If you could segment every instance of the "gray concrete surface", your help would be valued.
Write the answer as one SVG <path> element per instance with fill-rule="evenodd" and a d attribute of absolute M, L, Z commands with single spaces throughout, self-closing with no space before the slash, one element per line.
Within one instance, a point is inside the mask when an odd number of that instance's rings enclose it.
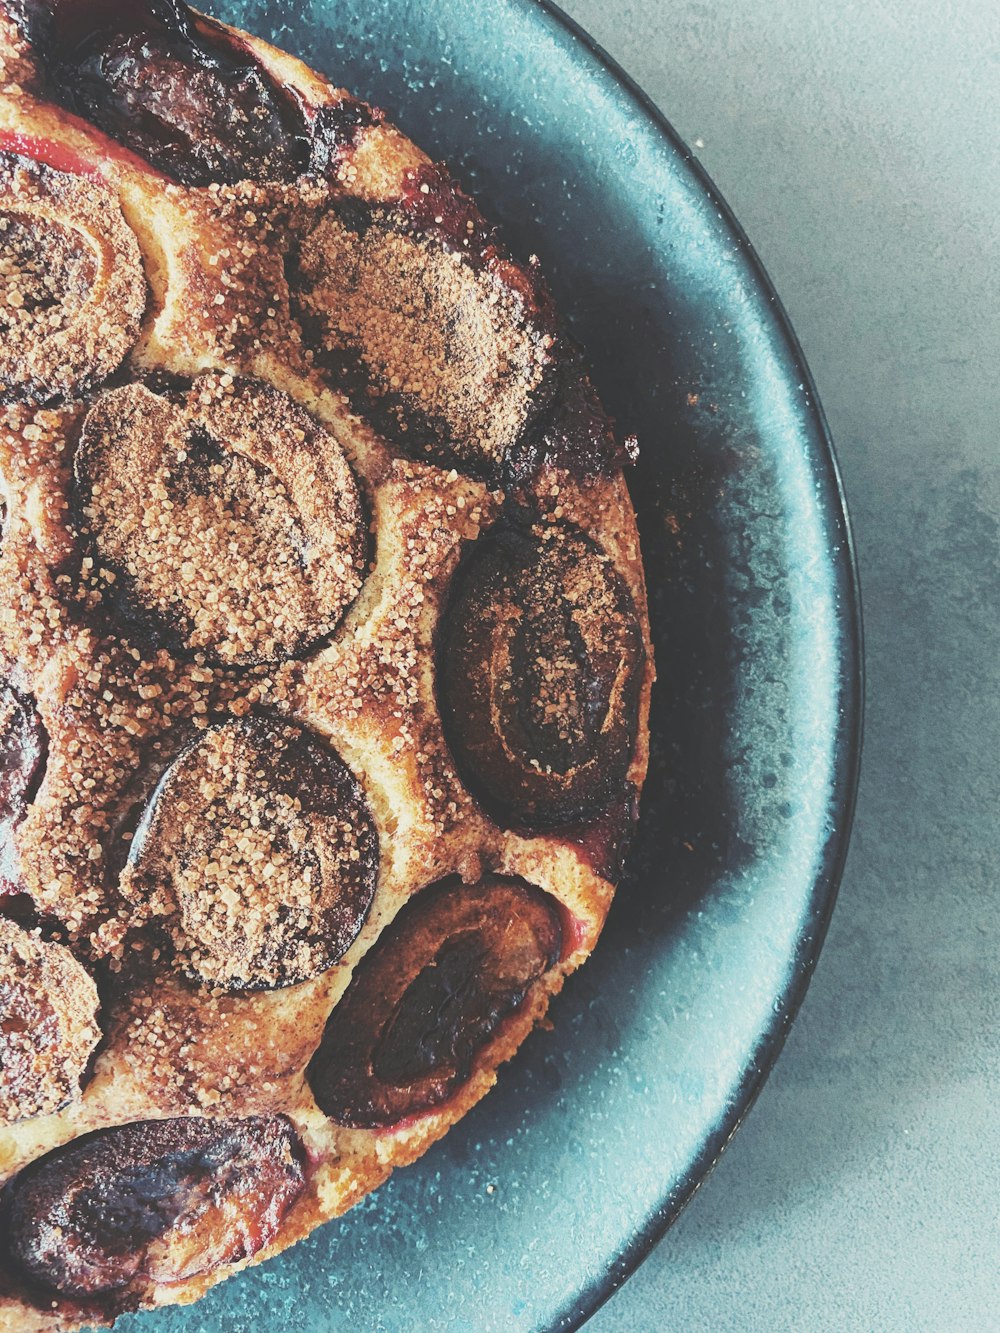
<path fill-rule="evenodd" d="M 567 8 L 645 88 L 696 151 L 750 235 L 786 304 L 818 383 L 842 464 L 859 552 L 867 634 L 868 708 L 861 801 L 841 897 L 812 988 L 780 1061 L 743 1130 L 676 1226 L 637 1274 L 592 1321 L 593 1333 L 905 1330 L 983 1333 L 1000 1328 L 1000 976 L 997 965 L 997 881 L 1000 874 L 1000 628 L 1000 244 L 1000 4 L 984 0 L 568 0 Z"/>

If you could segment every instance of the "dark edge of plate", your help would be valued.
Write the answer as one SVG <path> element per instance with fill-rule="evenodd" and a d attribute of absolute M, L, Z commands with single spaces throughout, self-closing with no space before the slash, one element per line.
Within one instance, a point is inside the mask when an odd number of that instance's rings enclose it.
<path fill-rule="evenodd" d="M 817 460 L 816 477 L 823 490 L 823 508 L 839 541 L 838 577 L 841 599 L 837 617 L 844 637 L 840 674 L 839 726 L 833 768 L 834 788 L 831 799 L 834 822 L 812 890 L 806 945 L 797 956 L 771 1027 L 764 1032 L 741 1084 L 733 1092 L 730 1111 L 690 1166 L 679 1188 L 670 1192 L 603 1273 L 597 1276 L 550 1325 L 551 1333 L 574 1333 L 630 1278 L 669 1229 L 712 1170 L 748 1114 L 778 1058 L 809 985 L 830 922 L 847 855 L 859 783 L 863 731 L 864 683 L 863 623 L 857 558 L 842 479 L 829 427 L 801 347 L 786 312 L 758 255 L 712 180 L 653 101 L 622 68 L 580 25 L 550 0 L 520 0 L 548 14 L 562 30 L 567 43 L 582 48 L 605 76 L 618 83 L 681 159 L 718 210 L 747 261 L 771 307 L 803 385 L 815 427 L 824 447 L 822 459 Z"/>

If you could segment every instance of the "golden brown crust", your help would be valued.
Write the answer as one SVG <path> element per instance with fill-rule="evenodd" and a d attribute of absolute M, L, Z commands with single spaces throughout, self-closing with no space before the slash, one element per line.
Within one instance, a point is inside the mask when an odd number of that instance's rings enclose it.
<path fill-rule="evenodd" d="M 0 474 L 8 513 L 0 558 L 0 662 L 17 662 L 18 686 L 34 699 L 49 742 L 44 778 L 13 838 L 23 883 L 40 910 L 58 920 L 75 953 L 106 968 L 105 1041 L 81 1097 L 0 1133 L 0 1180 L 81 1133 L 149 1118 L 287 1114 L 309 1155 L 306 1186 L 270 1243 L 252 1258 L 145 1292 L 148 1304 L 189 1301 L 239 1267 L 277 1252 L 348 1207 L 435 1141 L 480 1098 L 596 941 L 613 894 L 617 858 L 646 769 L 648 700 L 653 676 L 638 537 L 624 477 L 616 467 L 580 468 L 555 453 L 521 488 L 539 523 L 573 527 L 598 547 L 628 592 L 642 637 L 635 736 L 620 811 L 608 813 L 606 836 L 593 823 L 534 831 L 495 823 L 461 779 L 442 728 L 433 667 L 439 626 L 463 552 L 498 520 L 506 504 L 498 463 L 555 384 L 564 350 L 538 303 L 538 275 L 497 250 L 464 199 L 457 206 L 481 244 L 475 262 L 455 255 L 409 202 L 429 165 L 425 156 L 379 116 L 361 117 L 355 134 L 335 143 L 325 174 L 294 184 L 182 188 L 28 89 L 30 61 L 0 25 L 0 130 L 47 141 L 48 157 L 79 164 L 68 190 L 117 201 L 151 291 L 122 376 L 133 399 L 189 404 L 191 378 L 208 372 L 213 388 L 200 420 L 211 427 L 221 386 L 238 394 L 242 376 L 264 383 L 270 404 L 285 394 L 335 459 L 348 460 L 371 518 L 371 566 L 345 599 L 327 642 L 303 658 L 246 666 L 209 662 L 201 645 L 160 644 L 123 629 L 109 589 L 74 530 L 73 458 L 87 419 L 108 397 L 56 405 L 10 404 L 0 417 Z M 264 714 L 329 744 L 359 782 L 381 847 L 372 909 L 344 954 L 318 975 L 294 971 L 285 990 L 233 991 L 193 980 L 175 965 L 191 941 L 149 933 L 149 912 L 120 881 L 137 821 L 160 777 L 208 727 Z M 559 904 L 564 928 L 562 954 L 480 1049 L 466 1083 L 430 1112 L 384 1129 L 337 1126 L 316 1105 L 305 1071 L 358 965 L 404 906 L 423 889 L 451 876 L 472 885 L 491 873 L 527 881 Z M 448 422 L 451 452 L 412 446 L 382 412 L 365 411 L 349 386 L 330 376 L 296 318 L 288 276 L 311 235 L 314 310 L 330 319 L 320 293 L 350 302 L 359 291 L 336 265 L 371 264 L 373 277 L 336 332 L 366 348 L 368 371 L 384 385 L 409 372 L 401 348 L 413 324 L 401 306 L 387 308 L 377 275 L 397 261 L 407 283 L 430 281 L 431 306 L 454 298 L 472 303 L 460 358 L 468 375 L 449 381 L 446 350 L 431 327 L 421 350 L 425 417 Z M 241 34 L 238 40 L 314 112 L 346 106 L 349 99 L 292 58 Z M 78 1326 L 87 1317 L 69 1307 L 42 1313 L 24 1292 L 0 1296 L 0 1327 L 16 1333 Z M 356 240 L 335 234 L 345 202 L 383 219 L 376 254 L 359 255 Z M 228 935 L 210 927 L 211 948 L 221 957 Z M 341 471 L 331 488 L 346 504 L 350 485 Z M 403 397 L 421 401 L 420 377 Z M 231 405 L 216 433 L 232 430 Z"/>

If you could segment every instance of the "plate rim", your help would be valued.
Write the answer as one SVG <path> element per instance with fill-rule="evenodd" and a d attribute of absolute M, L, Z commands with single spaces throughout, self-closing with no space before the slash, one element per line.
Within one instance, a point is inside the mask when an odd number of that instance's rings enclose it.
<path fill-rule="evenodd" d="M 689 1165 L 678 1187 L 672 1188 L 611 1261 L 549 1324 L 550 1333 L 574 1333 L 625 1284 L 658 1244 L 711 1173 L 749 1113 L 779 1057 L 812 978 L 827 933 L 845 867 L 857 804 L 864 730 L 865 665 L 862 597 L 856 547 L 841 470 L 829 425 L 810 369 L 786 310 L 756 250 L 712 179 L 650 96 L 585 29 L 553 0 L 514 0 L 520 6 L 551 18 L 567 48 L 589 57 L 599 68 L 589 71 L 618 85 L 677 156 L 716 209 L 748 265 L 762 294 L 768 300 L 778 328 L 805 389 L 807 404 L 822 449 L 810 466 L 822 488 L 822 510 L 839 538 L 835 577 L 841 595 L 836 613 L 841 635 L 839 670 L 840 716 L 831 768 L 835 789 L 831 799 L 832 827 L 822 847 L 821 868 L 813 883 L 806 913 L 809 924 L 807 947 L 799 949 L 776 1008 L 774 1021 L 760 1033 L 753 1059 L 730 1100 L 730 1109 Z"/>

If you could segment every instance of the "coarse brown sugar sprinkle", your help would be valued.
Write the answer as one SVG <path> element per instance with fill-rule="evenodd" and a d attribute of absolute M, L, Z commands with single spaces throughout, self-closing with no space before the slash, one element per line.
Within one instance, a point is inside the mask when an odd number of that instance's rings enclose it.
<path fill-rule="evenodd" d="M 294 726 L 259 718 L 212 728 L 172 766 L 153 804 L 136 859 L 131 858 L 121 881 L 122 892 L 153 918 L 162 918 L 181 966 L 206 982 L 229 988 L 283 986 L 316 974 L 336 960 L 353 938 L 358 906 L 366 908 L 373 886 L 375 836 L 358 786 L 343 765 Z M 176 824 L 181 805 L 185 813 L 185 824 Z"/>
<path fill-rule="evenodd" d="M 27 1118 L 55 1111 L 78 1094 L 81 1078 L 101 1035 L 96 1020 L 99 994 L 92 978 L 67 949 L 0 917 L 0 1070 L 0 1120 Z"/>
<path fill-rule="evenodd" d="M 231 375 L 197 381 L 182 409 L 138 385 L 111 391 L 87 415 L 76 463 L 79 504 L 106 583 L 122 574 L 125 590 L 155 632 L 192 655 L 202 649 L 221 662 L 247 663 L 285 657 L 332 630 L 361 585 L 365 567 L 364 514 L 355 480 L 338 446 L 282 395 L 252 384 L 235 386 Z"/>
<path fill-rule="evenodd" d="M 118 366 L 135 341 L 146 302 L 147 287 L 136 238 L 125 223 L 111 190 L 0 152 L 0 386 L 20 386 L 21 397 L 68 396 L 106 376 Z"/>
<path fill-rule="evenodd" d="M 390 217 L 375 216 L 359 235 L 333 211 L 327 211 L 300 246 L 296 298 L 307 319 L 317 325 L 323 355 L 346 353 L 361 359 L 367 376 L 369 394 L 380 399 L 396 430 L 410 432 L 414 409 L 434 438 L 430 451 L 443 445 L 470 463 L 497 467 L 523 432 L 549 365 L 550 340 L 526 323 L 520 296 L 487 268 L 475 268 L 456 255 L 399 226 Z"/>
<path fill-rule="evenodd" d="M 452 181 L 376 115 L 316 175 L 287 184 L 178 186 L 58 116 L 42 127 L 81 164 L 79 177 L 0 156 L 0 671 L 37 724 L 39 761 L 9 838 L 18 912 L 37 912 L 30 999 L 45 1030 L 61 1033 L 44 1080 L 21 1080 L 16 1113 L 52 1112 L 45 1120 L 0 1136 L 0 1156 L 12 1171 L 81 1134 L 142 1118 L 286 1115 L 300 1137 L 307 1189 L 278 1246 L 358 1199 L 395 1165 L 416 1155 L 482 1094 L 597 935 L 613 886 L 596 858 L 626 831 L 523 826 L 496 816 L 465 779 L 439 694 L 461 573 L 490 542 L 537 543 L 537 598 L 520 611 L 532 646 L 530 670 L 497 674 L 494 704 L 571 751 L 589 745 L 588 710 L 609 676 L 602 658 L 630 653 L 599 566 L 628 571 L 630 593 L 642 597 L 631 512 L 617 476 L 590 481 L 546 457 L 536 477 L 521 465 L 567 390 L 566 347 L 533 264 L 518 265 Z M 455 892 L 498 878 L 574 925 L 564 956 L 555 950 L 437 1110 L 377 1133 L 337 1123 L 320 1103 L 310 1068 L 338 1006 L 408 900 L 447 880 Z M 137 1303 L 192 1295 L 225 1266 L 170 1284 L 154 1279 L 122 1297 Z M 7 385 L 2 358 L 17 342 L 31 345 Z M 178 1247 L 196 1256 L 211 1209 Z M 76 976 L 74 1003 L 41 974 Z M 1 1259 L 0 1324 L 12 1301 Z M 550 775 L 560 766 L 528 755 L 524 764 Z M 630 780 L 637 787 L 645 755 L 639 742 Z"/>

